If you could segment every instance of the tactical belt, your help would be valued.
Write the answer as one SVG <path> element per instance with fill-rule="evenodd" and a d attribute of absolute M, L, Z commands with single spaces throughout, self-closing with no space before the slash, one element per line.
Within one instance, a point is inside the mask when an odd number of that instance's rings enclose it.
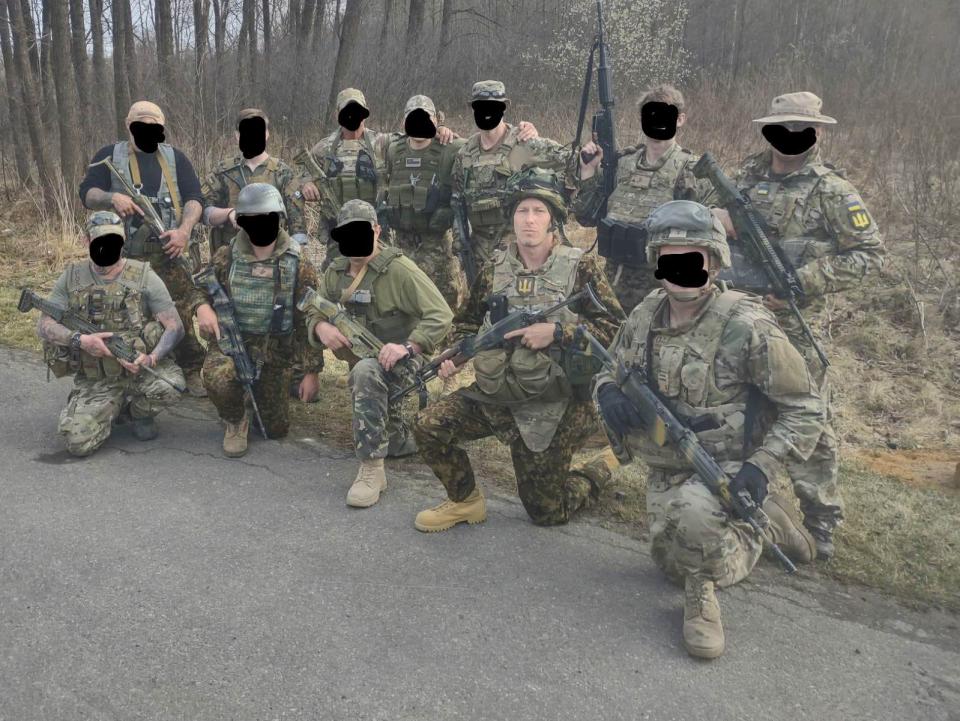
<path fill-rule="evenodd" d="M 616 221 L 606 217 L 599 222 L 597 235 L 599 255 L 621 264 L 634 267 L 642 267 L 647 265 L 646 252 L 647 233 L 645 228 L 640 225 Z"/>

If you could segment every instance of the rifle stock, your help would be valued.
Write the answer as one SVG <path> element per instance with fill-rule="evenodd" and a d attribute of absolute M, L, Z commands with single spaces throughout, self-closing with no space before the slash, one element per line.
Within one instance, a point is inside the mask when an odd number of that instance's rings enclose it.
<path fill-rule="evenodd" d="M 309 312 L 311 308 L 316 311 L 323 320 L 332 324 L 350 341 L 350 353 L 357 358 L 377 358 L 383 344 L 372 332 L 352 319 L 341 304 L 332 302 L 309 287 L 297 305 L 298 309 L 304 312 Z"/>

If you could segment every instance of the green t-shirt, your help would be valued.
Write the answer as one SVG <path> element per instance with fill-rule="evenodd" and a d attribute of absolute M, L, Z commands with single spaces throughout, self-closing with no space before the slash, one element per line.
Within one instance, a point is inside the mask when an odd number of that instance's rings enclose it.
<path fill-rule="evenodd" d="M 151 316 L 155 317 L 159 313 L 175 308 L 175 305 L 163 281 L 152 269 L 148 269 L 142 294 Z M 64 271 L 57 280 L 47 300 L 65 309 L 69 303 L 67 284 L 68 271 Z M 107 281 L 103 280 L 99 274 L 94 270 L 92 274 L 96 283 L 100 285 L 106 285 Z"/>

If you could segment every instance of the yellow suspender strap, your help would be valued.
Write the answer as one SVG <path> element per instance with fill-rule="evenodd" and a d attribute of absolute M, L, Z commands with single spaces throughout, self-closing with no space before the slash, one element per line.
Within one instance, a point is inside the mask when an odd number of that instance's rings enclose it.
<path fill-rule="evenodd" d="M 173 177 L 170 168 L 162 151 L 158 151 L 157 157 L 165 182 L 167 189 L 170 194 L 176 220 L 179 224 L 182 216 L 181 211 L 182 211 L 180 199 L 176 186 L 173 181 Z"/>
<path fill-rule="evenodd" d="M 142 185 L 140 171 L 136 151 L 129 142 L 128 144 L 128 163 L 130 172 L 134 187 L 138 192 L 142 190 Z"/>

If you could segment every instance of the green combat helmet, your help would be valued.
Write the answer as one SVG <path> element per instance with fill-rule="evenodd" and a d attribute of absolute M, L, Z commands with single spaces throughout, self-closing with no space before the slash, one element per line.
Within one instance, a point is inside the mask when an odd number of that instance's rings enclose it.
<path fill-rule="evenodd" d="M 648 264 L 655 266 L 657 262 L 657 252 L 659 248 L 669 245 L 675 245 L 705 248 L 719 258 L 722 268 L 731 268 L 731 255 L 724 228 L 719 220 L 715 218 L 708 208 L 696 202 L 687 200 L 677 200 L 667 202 L 655 209 L 647 219 L 645 224 L 648 235 L 646 250 Z"/>
<path fill-rule="evenodd" d="M 114 234 L 119 235 L 122 239 L 126 237 L 125 231 L 122 219 L 115 212 L 102 210 L 91 213 L 88 217 L 86 225 L 86 232 L 91 241 L 99 237 L 110 234 Z"/>
<path fill-rule="evenodd" d="M 537 198 L 546 203 L 557 226 L 562 226 L 568 216 L 568 210 L 563 185 L 553 171 L 532 167 L 520 171 L 512 175 L 507 181 L 505 188 L 506 201 L 503 207 L 505 215 L 508 220 L 512 217 L 517 205 L 526 198 Z"/>
<path fill-rule="evenodd" d="M 272 185 L 265 183 L 253 183 L 244 187 L 239 193 L 235 209 L 237 215 L 257 215 L 277 212 L 286 217 L 286 212 L 284 202 L 279 190 Z"/>

